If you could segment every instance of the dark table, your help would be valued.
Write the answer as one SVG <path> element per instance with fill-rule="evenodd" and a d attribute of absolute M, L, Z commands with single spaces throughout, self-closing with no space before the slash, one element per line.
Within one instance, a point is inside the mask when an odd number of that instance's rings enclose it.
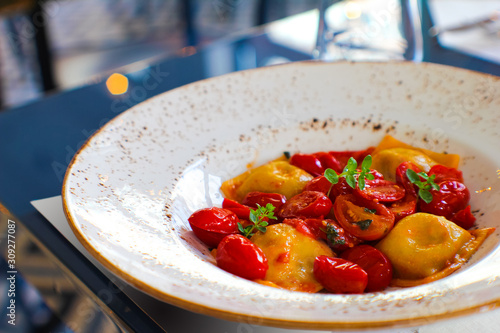
<path fill-rule="evenodd" d="M 269 25 L 244 34 L 225 39 L 199 49 L 190 49 L 189 54 L 179 54 L 151 62 L 143 68 L 127 74 L 131 87 L 127 94 L 114 96 L 108 93 L 104 81 L 68 91 L 56 92 L 30 104 L 0 112 L 0 211 L 11 220 L 25 228 L 38 246 L 42 247 L 86 295 L 123 330 L 141 332 L 151 332 L 164 330 L 154 320 L 125 293 L 115 292 L 105 302 L 97 296 L 104 290 L 119 290 L 118 286 L 103 274 L 79 252 L 29 203 L 33 200 L 60 195 L 65 171 L 71 159 L 88 137 L 111 118 L 152 96 L 201 79 L 234 71 L 258 67 L 266 64 L 273 59 L 284 59 L 295 61 L 311 59 L 311 54 L 285 46 L 269 38 Z M 500 75 L 500 65 L 441 47 L 437 38 L 426 37 L 426 33 L 433 23 L 424 1 L 422 23 L 424 34 L 423 61 L 439 63 Z M 190 312 L 167 305 L 160 309 L 171 311 L 169 316 L 177 321 L 186 323 L 193 319 Z M 203 317 L 208 322 L 214 320 L 213 325 L 221 325 L 222 321 Z M 183 331 L 173 323 L 166 329 Z M 228 323 L 219 327 L 219 331 L 232 326 Z"/>

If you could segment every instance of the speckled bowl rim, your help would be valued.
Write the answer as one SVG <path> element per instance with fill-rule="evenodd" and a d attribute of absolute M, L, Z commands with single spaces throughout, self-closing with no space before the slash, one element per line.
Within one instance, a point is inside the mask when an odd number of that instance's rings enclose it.
<path fill-rule="evenodd" d="M 500 307 L 500 297 L 493 301 L 452 312 L 435 315 L 396 320 L 386 320 L 366 322 L 345 322 L 337 321 L 327 322 L 283 320 L 245 314 L 221 310 L 215 307 L 210 307 L 193 302 L 187 301 L 182 298 L 170 295 L 139 280 L 118 268 L 86 241 L 77 226 L 78 222 L 73 217 L 67 202 L 67 190 L 68 178 L 71 177 L 70 172 L 80 153 L 87 148 L 90 141 L 101 134 L 105 130 L 107 125 L 115 121 L 125 114 L 128 110 L 116 116 L 90 136 L 77 151 L 69 164 L 63 181 L 62 192 L 64 214 L 76 237 L 90 254 L 102 265 L 117 276 L 136 288 L 157 299 L 190 311 L 226 320 L 266 326 L 295 329 L 325 330 L 336 329 L 345 329 L 349 330 L 356 329 L 370 329 L 393 328 L 415 326 L 464 316 L 479 313 Z M 265 71 L 272 67 L 281 66 L 312 66 L 335 65 L 335 63 L 326 63 L 319 61 L 301 61 L 290 64 L 281 64 L 242 71 L 223 75 L 238 75 L 242 72 L 253 71 Z M 395 61 L 391 64 L 398 66 L 426 66 L 447 67 L 485 77 L 497 77 L 492 75 L 445 65 L 441 65 L 429 63 L 418 63 L 403 61 Z M 193 84 L 218 80 L 219 76 L 194 82 L 171 90 L 159 95 L 150 98 L 139 104 L 144 104 L 165 94 L 182 89 Z M 336 64 L 353 63 L 346 61 L 341 61 Z M 370 62 L 370 64 L 377 64 L 378 62 Z M 388 62 L 379 62 L 384 64 Z"/>

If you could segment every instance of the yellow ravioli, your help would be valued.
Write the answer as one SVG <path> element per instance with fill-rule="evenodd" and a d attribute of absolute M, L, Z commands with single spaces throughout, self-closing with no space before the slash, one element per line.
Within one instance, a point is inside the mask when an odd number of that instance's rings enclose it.
<path fill-rule="evenodd" d="M 316 240 L 297 231 L 294 227 L 287 224 L 280 223 L 268 227 L 265 233 L 256 233 L 251 239 L 256 245 L 260 247 L 267 257 L 269 267 L 264 280 L 271 283 L 260 282 L 269 285 L 275 285 L 282 288 L 295 291 L 309 292 L 313 293 L 319 291 L 323 288 L 320 283 L 316 281 L 313 271 L 313 267 L 315 258 L 320 255 L 335 256 L 335 253 L 330 249 L 326 243 Z"/>

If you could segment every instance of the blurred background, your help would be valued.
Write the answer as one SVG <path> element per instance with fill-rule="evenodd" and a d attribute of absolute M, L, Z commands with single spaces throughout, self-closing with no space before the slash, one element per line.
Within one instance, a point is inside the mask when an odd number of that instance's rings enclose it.
<path fill-rule="evenodd" d="M 39 97 L 45 91 L 73 88 L 98 80 L 102 75 L 134 62 L 183 51 L 190 52 L 189 46 L 201 46 L 230 34 L 234 34 L 249 28 L 318 7 L 319 0 L 105 0 L 0 0 L 0 94 L 2 108 L 11 107 Z"/>

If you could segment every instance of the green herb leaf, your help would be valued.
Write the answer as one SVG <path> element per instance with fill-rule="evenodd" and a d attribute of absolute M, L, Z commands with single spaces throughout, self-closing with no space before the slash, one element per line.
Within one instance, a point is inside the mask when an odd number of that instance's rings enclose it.
<path fill-rule="evenodd" d="M 420 182 L 420 178 L 418 174 L 415 171 L 411 169 L 407 169 L 406 174 L 408 178 L 410 181 L 411 182 L 415 184 L 415 183 Z"/>
<path fill-rule="evenodd" d="M 365 186 L 365 176 L 363 175 L 359 175 L 358 180 L 358 186 L 360 190 L 364 190 Z"/>
<path fill-rule="evenodd" d="M 419 189 L 418 193 L 420 198 L 426 202 L 428 205 L 431 201 L 432 203 L 433 198 L 432 194 L 427 190 L 425 189 Z"/>
<path fill-rule="evenodd" d="M 354 176 L 355 175 L 350 174 L 345 177 L 346 181 L 350 187 L 355 188 L 356 188 L 356 180 Z"/>
<path fill-rule="evenodd" d="M 415 184 L 419 188 L 418 195 L 424 202 L 429 203 L 433 200 L 432 192 L 431 194 L 430 190 L 440 191 L 439 185 L 435 183 L 436 174 L 430 176 L 423 172 L 416 173 L 413 169 L 407 169 L 406 174 L 411 183 Z M 425 181 L 421 181 L 421 178 L 425 179 Z"/>
<path fill-rule="evenodd" d="M 347 163 L 345 169 L 344 167 L 344 172 L 348 171 L 348 172 L 352 173 L 356 172 L 357 166 L 357 161 L 352 157 L 350 157 Z"/>
<path fill-rule="evenodd" d="M 331 224 L 328 223 L 326 226 L 326 230 L 327 238 L 331 246 L 340 245 L 346 244 L 345 243 L 345 239 L 339 238 L 339 236 L 338 232 L 335 227 Z"/>
<path fill-rule="evenodd" d="M 325 178 L 331 183 L 333 184 L 337 184 L 339 180 L 339 176 L 333 169 L 327 168 L 324 173 Z"/>
<path fill-rule="evenodd" d="M 372 159 L 371 155 L 367 155 L 363 160 L 361 166 L 361 171 L 357 171 L 357 161 L 351 156 L 348 161 L 341 174 L 337 174 L 334 170 L 330 169 L 329 168 L 325 170 L 324 175 L 332 184 L 327 194 L 329 194 L 333 185 L 338 183 L 340 177 L 344 177 L 347 183 L 350 187 L 355 189 L 356 185 L 360 190 L 364 190 L 366 183 L 366 179 L 372 180 L 374 179 L 374 175 L 370 173 L 370 167 L 372 163 Z"/>
<path fill-rule="evenodd" d="M 367 230 L 371 224 L 373 220 L 367 219 L 365 220 L 364 220 L 356 222 L 354 223 L 362 230 Z"/>
<path fill-rule="evenodd" d="M 238 229 L 245 237 L 249 238 L 253 236 L 255 228 L 256 229 L 264 234 L 266 232 L 266 228 L 269 224 L 266 220 L 273 219 L 278 219 L 274 215 L 274 211 L 275 207 L 269 203 L 264 207 L 258 205 L 257 209 L 250 209 L 250 222 L 254 223 L 244 228 L 241 224 L 242 223 L 238 223 Z"/>
<path fill-rule="evenodd" d="M 364 211 L 369 213 L 374 214 L 376 213 L 376 209 L 369 209 L 365 207 L 364 210 Z"/>
<path fill-rule="evenodd" d="M 367 155 L 362 162 L 362 171 L 367 172 L 369 172 L 372 163 L 372 159 L 371 155 Z"/>

